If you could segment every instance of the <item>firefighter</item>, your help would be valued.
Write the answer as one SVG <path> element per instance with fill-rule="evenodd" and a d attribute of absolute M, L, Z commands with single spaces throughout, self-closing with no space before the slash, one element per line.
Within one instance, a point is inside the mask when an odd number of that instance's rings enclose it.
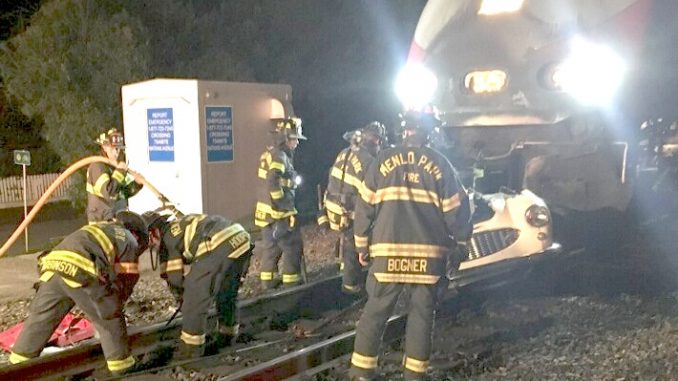
<path fill-rule="evenodd" d="M 277 276 L 278 270 L 278 261 L 281 261 L 280 268 L 282 275 L 282 286 L 287 287 L 298 285 L 302 282 L 301 272 L 303 249 L 303 244 L 300 230 L 296 220 L 297 211 L 295 207 L 295 192 L 300 179 L 293 167 L 293 154 L 300 141 L 307 138 L 302 134 L 301 119 L 297 118 L 287 118 L 277 122 L 273 135 L 274 145 L 267 147 L 266 151 L 261 155 L 258 170 L 258 194 L 255 215 L 255 225 L 262 229 L 263 250 L 261 264 L 260 280 L 264 289 L 271 289 L 276 287 L 280 284 L 280 280 Z"/>
<path fill-rule="evenodd" d="M 469 199 L 452 166 L 442 154 L 427 146 L 429 134 L 438 126 L 438 120 L 431 114 L 409 112 L 403 116 L 403 142 L 401 146 L 381 151 L 366 173 L 355 212 L 354 230 L 356 247 L 361 264 L 366 265 L 371 261 L 366 287 L 368 300 L 358 324 L 350 371 L 352 380 L 374 380 L 379 348 L 386 321 L 391 315 L 399 295 L 404 288 L 409 288 L 409 312 L 406 330 L 404 365 L 404 380 L 423 380 L 429 361 L 434 313 L 438 289 L 446 284 L 445 274 L 447 261 L 452 261 L 458 269 L 459 261 L 454 254 L 455 242 L 469 239 L 472 231 Z"/>
<path fill-rule="evenodd" d="M 169 214 L 152 211 L 144 213 L 144 218 L 149 227 L 150 250 L 157 250 L 160 262 L 161 276 L 165 280 L 178 303 L 183 317 L 182 329 L 179 341 L 179 346 L 174 355 L 175 360 L 199 357 L 204 355 L 207 339 L 207 324 L 208 310 L 216 300 L 218 316 L 218 326 L 214 340 L 215 348 L 229 345 L 238 332 L 236 300 L 241 281 L 248 267 L 253 247 L 248 232 L 240 225 L 217 215 L 191 214 L 174 219 Z"/>
<path fill-rule="evenodd" d="M 30 312 L 23 329 L 12 349 L 9 361 L 14 364 L 38 357 L 54 331 L 67 313 L 76 305 L 94 325 L 99 335 L 109 371 L 115 375 L 127 373 L 135 369 L 135 360 L 130 353 L 123 308 L 125 302 L 139 278 L 138 258 L 148 245 L 147 229 L 142 217 L 131 212 L 120 211 L 113 221 L 87 225 L 72 233 L 53 249 L 39 256 L 40 282 L 35 296 L 30 306 Z"/>
<path fill-rule="evenodd" d="M 111 220 L 117 211 L 127 209 L 127 199 L 140 191 L 144 180 L 140 174 L 128 171 L 127 164 L 123 161 L 118 162 L 121 152 L 124 148 L 123 135 L 114 128 L 97 136 L 96 143 L 100 145 L 101 155 L 119 163 L 115 168 L 107 164 L 98 162 L 91 164 L 88 168 L 86 189 L 88 194 L 87 219 L 91 223 Z"/>
<path fill-rule="evenodd" d="M 366 125 L 362 129 L 347 133 L 344 138 L 350 142 L 350 146 L 339 153 L 330 171 L 327 188 L 324 199 L 324 209 L 318 221 L 320 225 L 327 224 L 330 229 L 340 232 L 341 236 L 341 268 L 343 272 L 342 281 L 342 290 L 347 293 L 354 294 L 361 292 L 364 281 L 363 273 L 356 253 L 353 234 L 353 224 L 355 204 L 364 175 L 369 165 L 373 161 L 386 137 L 386 131 L 384 125 L 375 121 Z"/>

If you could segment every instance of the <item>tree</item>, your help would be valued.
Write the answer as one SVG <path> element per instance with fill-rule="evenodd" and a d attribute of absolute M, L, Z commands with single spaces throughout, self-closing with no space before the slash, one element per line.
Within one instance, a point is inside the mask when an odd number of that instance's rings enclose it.
<path fill-rule="evenodd" d="M 246 26 L 249 18 L 245 17 L 230 23 L 224 20 L 232 9 L 215 4 L 207 3 L 197 12 L 192 2 L 177 0 L 126 0 L 124 4 L 125 9 L 144 26 L 147 39 L 146 47 L 149 52 L 152 75 L 156 77 L 173 77 L 228 81 L 254 81 L 254 76 L 248 65 L 246 50 L 240 49 L 243 45 L 256 38 L 256 28 Z"/>
<path fill-rule="evenodd" d="M 45 173 L 54 172 L 60 169 L 61 163 L 58 156 L 45 143 L 39 133 L 42 127 L 42 122 L 38 119 L 31 120 L 21 113 L 18 106 L 8 100 L 0 87 L 0 148 L 0 164 L 0 177 L 15 176 L 21 175 L 22 171 L 21 166 L 13 165 L 13 149 L 26 149 L 31 151 L 32 161 L 30 168 L 30 173 Z"/>
<path fill-rule="evenodd" d="M 39 8 L 40 0 L 4 0 L 0 5 L 0 41 L 3 41 L 9 38 L 10 36 L 18 31 L 22 31 L 25 27 L 25 21 Z"/>
<path fill-rule="evenodd" d="M 122 84 L 146 77 L 148 73 L 148 59 L 138 36 L 142 35 L 142 26 L 122 9 L 113 7 L 106 1 L 84 0 L 55 0 L 44 4 L 32 18 L 29 27 L 3 44 L 0 56 L 0 68 L 7 92 L 20 102 L 23 113 L 30 117 L 41 117 L 44 121 L 44 137 L 66 164 L 91 152 L 93 138 L 101 131 L 120 124 L 119 89 Z"/>

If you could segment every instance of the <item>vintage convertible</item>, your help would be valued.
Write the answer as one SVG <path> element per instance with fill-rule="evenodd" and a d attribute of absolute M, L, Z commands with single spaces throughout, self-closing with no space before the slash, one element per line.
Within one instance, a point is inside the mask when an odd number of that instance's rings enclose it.
<path fill-rule="evenodd" d="M 510 281 L 521 279 L 521 275 L 526 275 L 538 261 L 548 258 L 561 251 L 561 246 L 553 241 L 552 222 L 550 211 L 544 201 L 526 188 L 519 193 L 503 187 L 499 193 L 483 195 L 477 193 L 473 194 L 474 210 L 473 214 L 474 230 L 473 236 L 466 248 L 467 258 L 461 264 L 459 270 L 449 273 L 450 288 L 474 287 L 479 288 L 496 287 Z"/>

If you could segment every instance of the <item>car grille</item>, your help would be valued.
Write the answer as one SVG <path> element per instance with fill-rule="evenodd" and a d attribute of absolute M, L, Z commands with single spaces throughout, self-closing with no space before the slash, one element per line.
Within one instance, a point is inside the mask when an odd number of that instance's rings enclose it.
<path fill-rule="evenodd" d="M 502 229 L 477 233 L 473 234 L 473 243 L 469 253 L 469 260 L 480 258 L 497 252 L 513 244 L 518 239 L 519 231 L 515 229 L 510 229 Z"/>

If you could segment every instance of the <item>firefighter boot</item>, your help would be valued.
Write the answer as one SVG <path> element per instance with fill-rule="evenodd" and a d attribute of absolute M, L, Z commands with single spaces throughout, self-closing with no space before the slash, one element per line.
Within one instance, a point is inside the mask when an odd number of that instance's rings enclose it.
<path fill-rule="evenodd" d="M 214 345 L 216 349 L 221 349 L 232 345 L 234 342 L 235 337 L 232 335 L 221 333 L 216 333 L 214 341 Z"/>
<path fill-rule="evenodd" d="M 359 285 L 353 285 L 343 284 L 342 287 L 342 292 L 349 295 L 360 295 L 363 291 L 361 286 Z"/>
<path fill-rule="evenodd" d="M 411 371 L 407 369 L 405 369 L 403 376 L 403 380 L 406 381 L 428 381 L 429 379 L 426 373 L 420 373 Z"/>
<path fill-rule="evenodd" d="M 121 377 L 127 375 L 144 370 L 148 369 L 149 367 L 148 365 L 136 360 L 133 365 L 126 368 L 122 369 L 113 370 L 109 369 L 110 376 L 115 377 Z"/>
<path fill-rule="evenodd" d="M 176 349 L 172 358 L 173 362 L 181 361 L 198 358 L 204 356 L 205 346 L 203 345 L 190 345 L 180 341 Z"/>
<path fill-rule="evenodd" d="M 234 343 L 239 332 L 239 324 L 228 326 L 220 323 L 218 328 L 216 332 L 212 335 L 212 339 L 210 341 L 210 352 L 217 352 L 221 349 L 230 346 Z"/>
<path fill-rule="evenodd" d="M 291 282 L 287 283 L 283 283 L 282 287 L 284 288 L 282 289 L 288 289 L 296 287 L 301 285 L 303 283 L 301 282 Z"/>
<path fill-rule="evenodd" d="M 261 280 L 262 288 L 265 290 L 272 290 L 278 288 L 281 284 L 282 283 L 280 279 L 275 278 L 271 280 Z"/>

